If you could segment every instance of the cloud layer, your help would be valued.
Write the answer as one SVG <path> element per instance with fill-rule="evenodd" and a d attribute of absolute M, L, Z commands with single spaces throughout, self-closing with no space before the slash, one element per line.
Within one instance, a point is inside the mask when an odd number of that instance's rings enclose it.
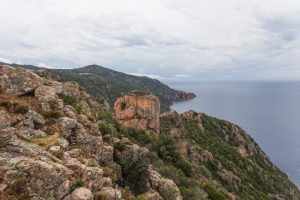
<path fill-rule="evenodd" d="M 295 0 L 247 0 L 243 1 L 237 0 L 220 1 L 216 0 L 191 0 L 187 1 L 179 0 L 113 0 L 109 1 L 99 0 L 30 0 L 26 1 L 8 0 L 0 0 L 1 5 L 0 20 L 0 58 L 8 61 L 58 68 L 68 68 L 79 67 L 90 64 L 97 64 L 109 67 L 124 72 L 140 74 L 150 74 L 154 77 L 164 77 L 206 79 L 300 79 L 300 3 Z"/>

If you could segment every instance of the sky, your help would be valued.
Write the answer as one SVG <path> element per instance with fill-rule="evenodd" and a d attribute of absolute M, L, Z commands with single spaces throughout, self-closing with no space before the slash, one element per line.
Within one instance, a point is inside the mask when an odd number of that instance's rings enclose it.
<path fill-rule="evenodd" d="M 300 80 L 300 0 L 294 0 L 150 0 L 25 0 L 0 0 L 1 9 L 0 16 L 0 61 L 22 64 L 29 64 L 52 68 L 73 68 L 96 64 L 127 73 L 137 75 L 145 75 L 159 79 L 218 80 Z"/>

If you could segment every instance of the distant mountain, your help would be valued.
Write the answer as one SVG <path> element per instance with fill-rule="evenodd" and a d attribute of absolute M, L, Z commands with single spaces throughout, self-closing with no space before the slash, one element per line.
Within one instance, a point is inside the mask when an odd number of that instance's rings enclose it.
<path fill-rule="evenodd" d="M 155 79 L 150 78 L 145 76 L 142 77 L 130 75 L 120 72 L 116 71 L 97 65 L 90 65 L 85 67 L 72 69 L 49 69 L 41 68 L 30 65 L 22 65 L 12 64 L 12 66 L 18 67 L 23 67 L 35 70 L 38 70 L 39 74 L 62 82 L 69 81 L 74 81 L 79 83 L 83 87 L 91 94 L 97 97 L 106 99 L 112 106 L 117 98 L 123 94 L 125 94 L 132 90 L 139 90 L 153 93 L 154 94 L 159 97 L 161 104 L 161 111 L 167 111 L 172 103 L 172 102 L 177 101 L 189 100 L 195 97 L 195 94 L 182 91 L 175 90 Z"/>

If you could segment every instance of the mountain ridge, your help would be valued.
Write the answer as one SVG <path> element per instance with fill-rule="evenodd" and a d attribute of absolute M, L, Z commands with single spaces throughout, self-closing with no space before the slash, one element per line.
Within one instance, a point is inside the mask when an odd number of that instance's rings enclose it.
<path fill-rule="evenodd" d="M 118 97 L 129 92 L 129 91 L 136 90 L 147 91 L 152 93 L 159 97 L 161 104 L 161 112 L 169 110 L 172 103 L 176 101 L 180 101 L 189 100 L 197 96 L 193 93 L 176 90 L 171 88 L 167 85 L 159 81 L 159 80 L 144 76 L 143 77 L 137 76 L 132 75 L 117 71 L 97 65 L 90 65 L 78 68 L 68 69 L 56 69 L 42 68 L 31 65 L 8 64 L 6 65 L 17 67 L 23 67 L 28 68 L 32 70 L 38 71 L 39 75 L 54 79 L 55 80 L 64 82 L 67 81 L 74 81 L 80 83 L 80 85 L 87 89 L 88 92 L 94 96 L 99 98 L 103 98 L 109 102 L 111 107 L 113 107 L 113 104 Z"/>

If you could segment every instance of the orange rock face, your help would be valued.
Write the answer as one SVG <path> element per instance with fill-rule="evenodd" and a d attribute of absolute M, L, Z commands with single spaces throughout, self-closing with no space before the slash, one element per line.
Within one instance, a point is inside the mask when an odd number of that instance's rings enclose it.
<path fill-rule="evenodd" d="M 130 127 L 152 131 L 159 135 L 160 127 L 159 118 L 160 110 L 160 106 L 159 99 L 154 95 L 150 93 L 143 93 L 135 91 L 117 99 L 114 105 L 114 111 L 116 119 L 122 124 L 127 127 Z"/>

